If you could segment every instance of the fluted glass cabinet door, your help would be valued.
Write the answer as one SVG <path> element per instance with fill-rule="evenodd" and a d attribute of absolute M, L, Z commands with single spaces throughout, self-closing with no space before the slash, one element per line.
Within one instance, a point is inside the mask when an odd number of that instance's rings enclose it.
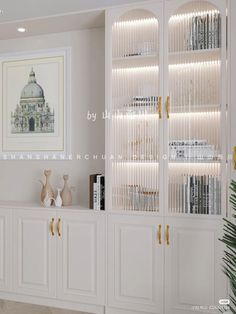
<path fill-rule="evenodd" d="M 147 5 L 145 9 L 139 8 L 126 11 L 122 10 L 121 14 L 115 17 L 112 26 L 111 38 L 112 42 L 112 80 L 110 111 L 110 118 L 108 130 L 110 153 L 109 171 L 112 178 L 109 195 L 111 195 L 110 203 L 113 210 L 141 211 L 158 213 L 160 209 L 159 205 L 160 195 L 160 175 L 159 171 L 161 122 L 162 118 L 161 106 L 162 84 L 160 80 L 161 71 L 160 67 L 162 36 L 160 18 L 162 14 L 162 5 L 154 4 L 150 10 Z"/>
<path fill-rule="evenodd" d="M 226 123 L 225 78 L 225 45 L 225 11 L 222 7 L 224 1 L 217 1 L 208 2 L 203 0 L 195 1 L 182 1 L 182 5 L 176 0 L 173 7 L 169 1 L 168 32 L 168 76 L 166 94 L 166 120 L 167 132 L 168 172 L 168 214 L 188 214 L 217 216 L 222 214 L 222 209 L 226 206 L 222 196 L 224 187 L 225 173 L 225 141 L 221 140 L 225 137 Z"/>

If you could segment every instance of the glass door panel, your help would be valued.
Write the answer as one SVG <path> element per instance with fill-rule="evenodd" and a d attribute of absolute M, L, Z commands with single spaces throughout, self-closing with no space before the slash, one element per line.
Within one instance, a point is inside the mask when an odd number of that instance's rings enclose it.
<path fill-rule="evenodd" d="M 161 103 L 159 83 L 159 30 L 158 19 L 152 12 L 141 9 L 136 9 L 123 14 L 113 25 L 112 30 L 112 95 L 110 131 L 112 160 L 111 162 L 112 180 L 112 209 L 119 210 L 127 210 L 159 212 L 159 168 L 158 164 L 159 156 L 159 131 L 160 125 L 159 121 L 161 117 L 160 108 Z"/>
<path fill-rule="evenodd" d="M 168 203 L 169 213 L 217 215 L 221 215 L 221 180 L 222 168 L 221 164 L 222 158 L 222 122 L 224 118 L 222 114 L 222 89 L 221 78 L 222 72 L 221 33 L 221 13 L 215 6 L 205 1 L 191 1 L 178 9 L 171 17 L 168 24 L 169 36 L 168 70 L 169 74 L 169 92 L 170 98 L 167 99 L 166 108 L 169 112 L 168 129 L 169 170 L 168 183 Z"/>

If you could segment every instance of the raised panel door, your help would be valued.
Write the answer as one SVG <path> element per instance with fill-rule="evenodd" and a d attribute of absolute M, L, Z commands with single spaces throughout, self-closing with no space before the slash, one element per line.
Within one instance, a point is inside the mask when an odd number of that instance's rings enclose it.
<path fill-rule="evenodd" d="M 16 292 L 37 296 L 51 297 L 55 297 L 56 293 L 56 238 L 55 229 L 53 235 L 50 228 L 53 218 L 55 222 L 55 212 L 41 209 L 43 210 L 15 210 L 13 221 L 15 233 L 14 234 L 14 287 Z"/>
<path fill-rule="evenodd" d="M 137 311 L 141 311 L 149 313 L 163 313 L 163 270 L 163 244 L 161 224 L 163 220 L 153 217 L 138 217 L 114 215 L 110 215 L 108 221 L 108 304 L 115 307 Z"/>

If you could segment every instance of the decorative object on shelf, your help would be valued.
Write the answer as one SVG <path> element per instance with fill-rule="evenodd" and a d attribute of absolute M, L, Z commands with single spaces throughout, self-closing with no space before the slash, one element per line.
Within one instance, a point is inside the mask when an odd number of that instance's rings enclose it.
<path fill-rule="evenodd" d="M 41 201 L 43 204 L 46 197 L 47 195 L 49 199 L 50 198 L 54 198 L 55 195 L 50 183 L 51 170 L 44 170 L 44 174 L 46 178 L 46 180 L 45 184 L 40 180 L 39 180 L 42 185 L 41 197 Z M 52 200 L 51 203 L 52 205 Z"/>
<path fill-rule="evenodd" d="M 72 204 L 72 190 L 74 190 L 74 187 L 69 187 L 68 182 L 69 176 L 67 175 L 63 175 L 64 185 L 64 186 L 61 193 L 62 202 L 62 206 L 71 206 Z"/>
<path fill-rule="evenodd" d="M 50 207 L 55 200 L 54 199 L 54 198 L 49 196 L 49 192 L 47 190 L 46 195 L 42 203 L 44 207 Z"/>
<path fill-rule="evenodd" d="M 2 83 L 3 105 L 2 123 L 3 127 L 3 146 L 0 151 L 21 153 L 26 152 L 36 152 L 41 154 L 51 152 L 65 153 L 67 146 L 65 134 L 66 126 L 66 113 L 65 108 L 69 108 L 69 104 L 64 105 L 66 92 L 65 87 L 65 78 L 67 58 L 70 54 L 68 49 L 57 50 L 54 52 L 37 52 L 26 55 L 17 55 L 6 57 L 2 62 L 2 66 L 3 78 Z"/>
<path fill-rule="evenodd" d="M 233 220 L 229 220 L 223 217 L 224 223 L 224 234 L 222 239 L 219 240 L 225 244 L 225 248 L 223 260 L 224 266 L 223 270 L 229 281 L 231 287 L 230 292 L 231 290 L 230 298 L 229 296 L 230 301 L 228 306 L 232 313 L 236 313 L 236 279 L 235 275 L 236 269 L 236 225 L 235 221 L 236 215 L 236 181 L 232 180 L 230 187 L 231 191 L 230 201 L 232 208 L 234 212 L 232 216 L 233 216 Z"/>
<path fill-rule="evenodd" d="M 57 196 L 55 200 L 55 202 L 54 202 L 56 207 L 61 207 L 62 205 L 61 190 L 60 188 L 57 188 Z"/>
<path fill-rule="evenodd" d="M 185 160 L 215 160 L 217 157 L 217 152 L 214 145 L 209 145 L 207 141 L 208 140 L 170 140 L 169 143 L 169 154 L 170 160 L 174 160 L 178 161 Z"/>

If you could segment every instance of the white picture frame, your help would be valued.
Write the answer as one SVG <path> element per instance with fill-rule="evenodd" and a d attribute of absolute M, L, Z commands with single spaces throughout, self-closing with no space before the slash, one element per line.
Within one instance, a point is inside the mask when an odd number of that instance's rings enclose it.
<path fill-rule="evenodd" d="M 70 140 L 70 132 L 71 128 L 70 117 L 70 104 L 71 48 L 59 48 L 61 49 L 46 50 L 0 55 L 0 62 L 2 75 L 0 83 L 2 96 L 1 99 L 0 117 L 2 126 L 0 136 L 1 140 L 0 151 L 2 155 L 12 156 L 27 155 L 36 156 L 41 159 L 44 155 L 63 156 L 67 156 L 71 153 Z"/>

